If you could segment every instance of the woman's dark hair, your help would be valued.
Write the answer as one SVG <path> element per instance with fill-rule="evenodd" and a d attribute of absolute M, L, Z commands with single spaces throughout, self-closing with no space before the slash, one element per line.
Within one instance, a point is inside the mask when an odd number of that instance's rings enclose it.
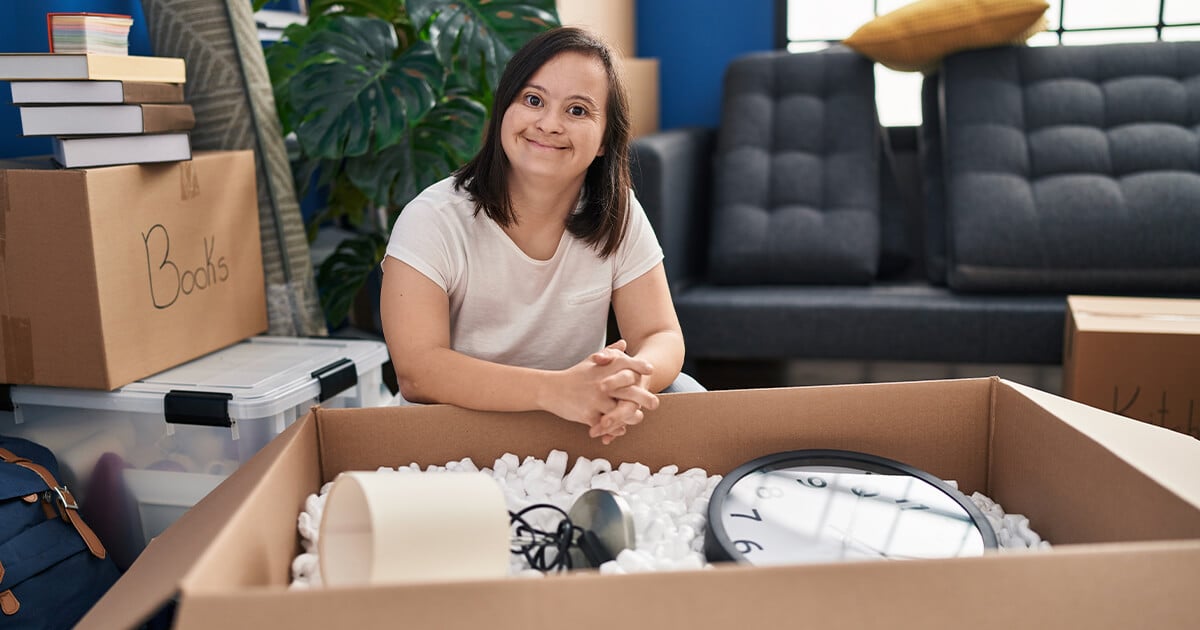
<path fill-rule="evenodd" d="M 509 162 L 504 152 L 500 136 L 504 113 L 518 97 L 534 73 L 559 54 L 573 51 L 602 61 L 608 78 L 608 101 L 606 105 L 606 128 L 602 142 L 603 154 L 596 157 L 586 172 L 581 211 L 568 215 L 566 228 L 572 235 L 594 247 L 604 259 L 616 252 L 624 236 L 627 219 L 631 184 L 629 162 L 630 124 L 627 92 L 619 77 L 613 52 L 601 39 L 585 30 L 572 27 L 559 27 L 540 33 L 514 54 L 504 70 L 495 93 L 494 110 L 488 123 L 483 146 L 473 159 L 455 173 L 455 188 L 466 190 L 474 204 L 476 215 L 481 211 L 502 226 L 510 226 L 516 219 L 508 187 Z"/>

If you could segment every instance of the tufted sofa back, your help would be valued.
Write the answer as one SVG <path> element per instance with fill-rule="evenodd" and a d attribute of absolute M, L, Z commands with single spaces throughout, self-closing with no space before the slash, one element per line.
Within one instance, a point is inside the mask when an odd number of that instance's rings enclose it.
<path fill-rule="evenodd" d="M 880 217 L 878 134 L 875 110 L 873 66 L 869 60 L 840 46 L 817 53 L 793 54 L 778 52 L 749 55 L 733 61 L 726 71 L 721 123 L 715 151 L 709 277 L 717 284 L 868 283 L 875 277 L 880 257 Z"/>
<path fill-rule="evenodd" d="M 1126 292 L 1200 291 L 1200 41 L 1097 46 L 1009 47 L 960 53 L 945 60 L 941 75 L 942 141 L 945 189 L 947 280 L 953 289 L 987 291 Z"/>

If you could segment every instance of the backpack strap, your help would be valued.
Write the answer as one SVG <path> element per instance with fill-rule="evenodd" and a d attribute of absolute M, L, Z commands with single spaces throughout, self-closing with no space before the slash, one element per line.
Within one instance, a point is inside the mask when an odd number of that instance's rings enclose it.
<path fill-rule="evenodd" d="M 6 449 L 0 448 L 0 460 L 21 466 L 38 474 L 46 484 L 49 490 L 45 494 L 44 500 L 48 503 L 53 503 L 66 521 L 72 525 L 87 546 L 92 555 L 101 559 L 106 558 L 106 551 L 99 539 L 93 531 L 78 514 L 78 503 L 65 485 L 60 485 L 48 469 L 26 458 L 21 457 Z"/>

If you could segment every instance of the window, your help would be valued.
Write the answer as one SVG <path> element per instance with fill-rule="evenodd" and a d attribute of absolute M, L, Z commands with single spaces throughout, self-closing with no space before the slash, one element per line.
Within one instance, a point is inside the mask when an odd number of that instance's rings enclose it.
<path fill-rule="evenodd" d="M 1029 40 L 1029 45 L 1092 44 L 1128 42 L 1200 40 L 1200 0 L 1046 0 L 1050 6 L 1046 14 L 1049 27 Z M 912 0 L 841 0 L 835 3 L 824 0 L 778 0 L 781 16 L 779 28 L 780 47 L 795 52 L 821 49 L 839 41 L 873 18 L 909 4 Z M 918 73 L 897 72 L 876 64 L 876 104 L 882 124 L 888 126 L 905 126 L 921 124 L 920 95 L 922 76 Z"/>

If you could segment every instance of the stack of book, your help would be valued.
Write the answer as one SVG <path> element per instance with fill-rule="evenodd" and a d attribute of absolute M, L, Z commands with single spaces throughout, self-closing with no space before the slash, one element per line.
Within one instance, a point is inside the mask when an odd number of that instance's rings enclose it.
<path fill-rule="evenodd" d="M 184 59 L 177 58 L 77 53 L 0 54 L 0 80 L 12 81 L 12 102 L 19 106 L 23 136 L 53 136 L 55 161 L 67 168 L 188 160 L 192 158 L 188 131 L 194 127 L 195 119 L 192 107 L 183 102 L 183 84 L 186 80 Z"/>

